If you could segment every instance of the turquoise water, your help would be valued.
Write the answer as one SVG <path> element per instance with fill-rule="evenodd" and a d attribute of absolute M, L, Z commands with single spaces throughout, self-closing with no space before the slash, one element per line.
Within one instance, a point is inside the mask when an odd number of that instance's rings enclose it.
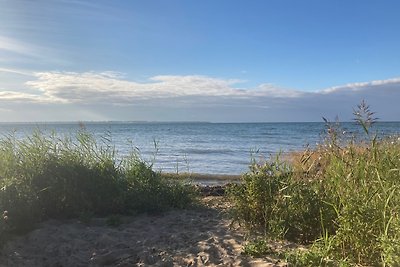
<path fill-rule="evenodd" d="M 154 162 L 155 169 L 167 172 L 187 172 L 219 174 L 239 174 L 247 171 L 252 155 L 258 158 L 264 158 L 281 151 L 286 152 L 302 150 L 308 145 L 312 147 L 323 140 L 325 128 L 325 123 L 137 123 L 111 122 L 109 123 L 84 123 L 85 128 L 100 140 L 105 136 L 110 137 L 119 155 L 125 155 L 134 147 L 138 148 L 143 159 L 149 162 Z M 79 123 L 68 123 L 8 124 L 0 124 L 0 134 L 8 134 L 13 131 L 19 139 L 30 133 L 36 128 L 40 128 L 42 131 L 49 132 L 54 130 L 60 135 L 75 133 L 80 127 Z M 400 134 L 400 122 L 381 122 L 374 125 L 371 131 L 381 136 Z M 342 123 L 340 132 L 348 137 L 353 135 L 364 136 L 362 128 L 354 123 Z"/>

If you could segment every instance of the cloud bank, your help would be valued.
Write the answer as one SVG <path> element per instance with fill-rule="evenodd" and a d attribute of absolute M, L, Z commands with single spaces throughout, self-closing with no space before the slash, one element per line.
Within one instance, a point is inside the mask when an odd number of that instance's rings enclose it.
<path fill-rule="evenodd" d="M 332 116 L 345 114 L 343 119 L 347 120 L 352 108 L 364 98 L 387 120 L 398 120 L 400 116 L 400 109 L 397 103 L 400 98 L 400 78 L 342 85 L 314 92 L 307 92 L 282 88 L 269 84 L 262 84 L 253 88 L 242 88 L 243 81 L 234 79 L 224 79 L 195 75 L 182 76 L 176 75 L 163 75 L 151 77 L 147 82 L 136 82 L 125 79 L 123 74 L 115 72 L 51 72 L 33 73 L 35 79 L 27 82 L 25 86 L 29 89 L 29 93 L 25 92 L 7 91 L 0 92 L 0 103 L 18 103 L 60 106 L 65 110 L 71 107 L 90 110 L 91 114 L 107 113 L 104 119 L 123 120 L 137 119 L 144 120 L 189 120 L 226 121 L 307 121 L 318 120 L 323 116 Z M 133 117 L 120 115 L 129 110 Z"/>
<path fill-rule="evenodd" d="M 302 94 L 301 92 L 288 90 L 283 90 L 267 84 L 263 84 L 256 88 L 239 88 L 234 86 L 242 82 L 238 80 L 219 79 L 205 76 L 191 75 L 185 76 L 163 75 L 151 77 L 148 82 L 142 83 L 135 82 L 122 79 L 123 75 L 113 72 L 103 72 L 99 73 L 89 72 L 82 73 L 68 72 L 41 72 L 35 74 L 37 80 L 27 82 L 28 87 L 36 89 L 41 95 L 41 101 L 46 102 L 71 103 L 97 103 L 102 102 L 112 104 L 123 105 L 135 104 L 139 101 L 162 99 L 173 99 L 189 97 L 204 97 L 242 99 L 264 96 L 273 98 L 282 97 L 296 97 Z"/>

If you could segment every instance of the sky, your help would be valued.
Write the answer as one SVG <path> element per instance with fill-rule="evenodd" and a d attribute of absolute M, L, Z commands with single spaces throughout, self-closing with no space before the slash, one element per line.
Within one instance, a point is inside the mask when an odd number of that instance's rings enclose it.
<path fill-rule="evenodd" d="M 221 122 L 259 122 L 322 121 L 322 116 L 333 120 L 337 115 L 341 121 L 352 120 L 353 109 L 364 99 L 382 121 L 400 121 L 400 1 L 340 0 L 169 0 L 123 1 L 87 0 L 0 0 L 0 122 L 76 121 L 198 121 Z"/>

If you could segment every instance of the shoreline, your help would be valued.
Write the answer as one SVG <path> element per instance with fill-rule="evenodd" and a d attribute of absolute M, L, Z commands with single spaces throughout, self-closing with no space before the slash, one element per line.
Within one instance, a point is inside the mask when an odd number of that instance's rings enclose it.
<path fill-rule="evenodd" d="M 179 180 L 186 180 L 191 181 L 192 184 L 197 185 L 209 186 L 212 185 L 223 185 L 231 183 L 239 183 L 242 176 L 243 175 L 235 174 L 217 174 L 195 173 L 189 173 L 185 172 L 181 173 L 165 173 L 161 172 L 161 176 L 168 179 Z"/>

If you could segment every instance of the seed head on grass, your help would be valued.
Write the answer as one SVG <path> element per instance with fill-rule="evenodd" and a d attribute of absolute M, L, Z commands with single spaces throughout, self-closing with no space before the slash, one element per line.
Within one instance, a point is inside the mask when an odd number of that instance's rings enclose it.
<path fill-rule="evenodd" d="M 361 125 L 366 134 L 369 135 L 369 128 L 379 119 L 375 117 L 372 117 L 376 114 L 370 110 L 370 106 L 367 104 L 365 100 L 362 100 L 360 104 L 357 105 L 357 109 L 353 109 L 354 121 L 355 121 L 360 125 Z"/>
<path fill-rule="evenodd" d="M 236 219 L 243 221 L 251 229 L 257 227 L 265 230 L 263 238 L 280 237 L 298 242 L 302 240 L 311 244 L 310 249 L 304 252 L 299 251 L 286 258 L 295 266 L 400 266 L 400 217 L 398 213 L 400 209 L 400 188 L 398 184 L 400 164 L 400 143 L 397 136 L 385 139 L 377 139 L 375 135 L 368 139 L 353 137 L 347 140 L 341 140 L 336 127 L 338 123 L 333 124 L 324 118 L 327 128 L 325 142 L 313 150 L 306 150 L 303 156 L 292 162 L 292 167 L 277 173 L 274 167 L 276 163 L 267 164 L 262 167 L 256 164 L 250 168 L 250 172 L 244 175 L 242 183 L 231 193 L 235 206 Z M 355 120 L 363 129 L 367 136 L 371 137 L 370 127 L 377 119 L 364 100 L 354 110 Z M 270 253 L 262 243 L 246 247 L 247 251 L 259 254 Z M 268 171 L 256 171 L 261 169 Z"/>

